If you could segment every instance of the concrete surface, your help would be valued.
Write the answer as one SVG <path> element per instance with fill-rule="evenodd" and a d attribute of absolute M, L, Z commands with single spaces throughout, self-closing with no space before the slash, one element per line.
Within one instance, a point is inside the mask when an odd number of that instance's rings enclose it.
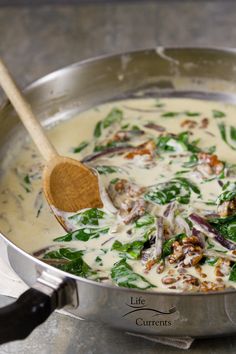
<path fill-rule="evenodd" d="M 80 60 L 98 55 L 160 45 L 217 46 L 236 47 L 236 2 L 230 1 L 192 1 L 154 2 L 144 1 L 133 4 L 118 3 L 80 6 L 62 6 L 24 7 L 20 8 L 8 7 L 0 8 L 0 54 L 5 58 L 18 82 L 23 86 L 44 75 L 54 70 Z M 24 342 L 16 342 L 5 345 L 0 348 L 0 353 L 60 354 L 64 353 L 71 354 L 77 353 L 84 354 L 121 354 L 184 353 L 185 351 L 159 345 L 140 339 L 131 337 L 98 324 L 83 322 L 54 313 L 49 320 L 39 328 Z M 189 353 L 200 354 L 209 354 L 236 353 L 236 338 L 218 339 L 198 340 L 193 345 Z M 1 306 L 7 303 L 9 299 L 1 297 L 0 302 Z"/>

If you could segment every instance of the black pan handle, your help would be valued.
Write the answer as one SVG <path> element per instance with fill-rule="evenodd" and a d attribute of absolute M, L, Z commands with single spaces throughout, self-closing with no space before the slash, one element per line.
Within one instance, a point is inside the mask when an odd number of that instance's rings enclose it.
<path fill-rule="evenodd" d="M 55 292 L 54 296 L 50 296 L 43 293 L 33 288 L 31 288 L 25 292 L 19 297 L 17 301 L 3 308 L 0 308 L 0 344 L 6 343 L 15 340 L 23 339 L 27 337 L 37 326 L 44 322 L 55 309 L 57 306 L 55 299 Z"/>

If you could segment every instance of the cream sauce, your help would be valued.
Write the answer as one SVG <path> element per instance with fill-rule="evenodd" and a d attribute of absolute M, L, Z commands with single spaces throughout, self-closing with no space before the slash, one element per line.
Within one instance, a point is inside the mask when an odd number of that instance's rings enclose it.
<path fill-rule="evenodd" d="M 184 131 L 191 132 L 188 138 L 191 143 L 199 139 L 197 144 L 204 152 L 214 145 L 218 160 L 231 164 L 235 163 L 236 152 L 232 147 L 235 143 L 230 136 L 228 140 L 231 147 L 223 141 L 220 133 L 219 124 L 224 123 L 226 127 L 226 134 L 230 135 L 227 127 L 235 124 L 236 109 L 233 105 L 189 99 L 175 99 L 134 99 L 108 103 L 80 114 L 72 119 L 59 124 L 48 131 L 50 139 L 60 154 L 80 159 L 92 153 L 95 146 L 109 143 L 117 131 L 137 130 L 137 127 L 145 132 L 141 135 L 134 135 L 128 143 L 137 146 L 149 140 L 156 142 L 161 135 L 174 134 L 179 134 Z M 0 191 L 0 203 L 2 207 L 0 218 L 0 228 L 15 244 L 28 252 L 32 253 L 46 247 L 51 246 L 55 249 L 59 247 L 67 247 L 85 251 L 82 258 L 92 269 L 96 269 L 101 277 L 107 278 L 110 283 L 110 271 L 112 266 L 122 258 L 119 252 L 111 249 L 115 239 L 124 244 L 143 239 L 143 231 L 135 227 L 133 223 L 125 224 L 120 216 L 115 215 L 111 210 L 103 209 L 110 216 L 104 221 L 104 225 L 109 227 L 109 232 L 86 241 L 55 242 L 54 239 L 65 233 L 54 217 L 43 196 L 41 175 L 43 162 L 36 148 L 30 140 L 26 139 L 21 145 L 8 151 L 2 163 L 4 173 L 1 178 Z M 172 141 L 174 152 L 159 152 L 152 158 L 147 154 L 135 156 L 131 159 L 125 158 L 127 153 L 120 155 L 107 155 L 88 163 L 90 167 L 105 166 L 115 167 L 116 172 L 99 175 L 103 186 L 107 189 L 112 179 L 125 179 L 139 186 L 149 188 L 154 185 L 167 182 L 178 177 L 189 179 L 200 189 L 201 196 L 191 190 L 189 203 L 180 205 L 182 216 L 187 217 L 192 212 L 206 214 L 216 212 L 216 201 L 222 189 L 215 174 L 206 177 L 205 172 L 197 170 L 196 167 L 183 167 L 194 153 L 186 150 L 183 145 Z M 163 273 L 157 275 L 156 264 L 148 271 L 143 262 L 128 258 L 127 262 L 132 268 L 134 272 L 139 274 L 152 284 L 156 286 L 158 291 L 180 291 L 184 290 L 182 282 L 173 283 L 174 288 L 169 284 L 163 284 L 163 276 L 179 277 L 177 263 L 166 265 Z M 215 267 L 204 263 L 201 267 L 201 272 L 206 274 L 205 278 L 199 278 L 199 273 L 194 266 L 185 268 L 187 273 L 204 281 L 213 282 L 219 284 L 223 282 L 228 286 L 234 286 L 235 282 L 228 281 L 229 273 L 216 280 Z M 108 115 L 114 107 L 123 113 L 121 124 L 115 123 L 103 129 L 100 137 L 93 139 L 94 127 Z M 149 203 L 146 207 L 147 211 L 157 217 L 162 216 L 167 206 L 158 204 Z M 165 132 L 159 132 L 147 126 L 151 122 L 165 128 Z M 74 153 L 73 149 L 79 146 L 83 141 L 85 146 L 80 153 Z M 236 176 L 222 179 L 223 183 L 236 181 Z M 212 244 L 219 250 L 227 251 L 220 245 L 211 239 Z M 141 278 L 135 281 L 135 286 L 145 287 Z M 132 227 L 132 235 L 126 234 Z M 96 261 L 97 257 L 102 258 L 100 262 Z M 183 232 L 179 226 L 179 233 Z M 233 255 L 228 250 L 227 254 Z M 178 173 L 184 170 L 183 174 Z"/>

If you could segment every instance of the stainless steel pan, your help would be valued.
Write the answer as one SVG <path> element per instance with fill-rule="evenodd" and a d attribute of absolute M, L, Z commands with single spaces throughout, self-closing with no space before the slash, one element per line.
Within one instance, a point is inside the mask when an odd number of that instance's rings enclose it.
<path fill-rule="evenodd" d="M 236 291 L 229 291 L 214 293 L 188 293 L 174 294 L 135 290 L 104 285 L 63 272 L 41 262 L 13 244 L 7 235 L 0 235 L 0 246 L 15 271 L 31 288 L 13 304 L 0 310 L 0 343 L 24 338 L 38 325 L 44 321 L 55 309 L 64 307 L 68 311 L 86 320 L 101 321 L 110 326 L 133 332 L 173 336 L 187 335 L 192 337 L 215 336 L 236 333 Z M 48 75 L 34 83 L 24 91 L 38 117 L 46 123 L 68 118 L 74 114 L 101 102 L 133 96 L 182 96 L 236 102 L 236 51 L 231 50 L 200 48 L 173 48 L 168 49 L 158 48 L 95 59 L 76 64 Z M 0 111 L 0 151 L 3 155 L 5 150 L 10 148 L 15 135 L 20 133 L 21 127 L 10 104 L 6 103 Z"/>

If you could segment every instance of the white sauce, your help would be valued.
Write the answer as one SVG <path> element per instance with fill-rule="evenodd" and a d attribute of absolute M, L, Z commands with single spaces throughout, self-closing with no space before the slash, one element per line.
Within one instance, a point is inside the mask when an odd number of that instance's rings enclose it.
<path fill-rule="evenodd" d="M 42 185 L 41 174 L 43 162 L 32 142 L 28 139 L 18 148 L 9 150 L 2 164 L 4 168 L 4 173 L 1 179 L 0 192 L 0 202 L 2 209 L 0 216 L 0 226 L 3 233 L 17 245 L 28 252 L 34 252 L 45 247 L 53 245 L 74 248 L 86 251 L 83 257 L 84 261 L 92 268 L 99 269 L 104 276 L 108 275 L 113 264 L 120 260 L 119 252 L 115 251 L 109 251 L 105 254 L 101 249 L 110 249 L 115 239 L 122 243 L 131 242 L 138 239 L 138 233 L 126 236 L 131 224 L 125 225 L 119 217 L 114 216 L 115 209 L 110 208 L 109 212 L 112 218 L 112 226 L 109 233 L 87 241 L 72 241 L 67 244 L 53 242 L 55 238 L 66 234 L 52 214 L 41 192 Z M 113 107 L 119 108 L 125 114 L 121 125 L 140 126 L 151 137 L 156 141 L 161 133 L 142 126 L 152 121 L 164 127 L 168 133 L 178 134 L 188 130 L 195 134 L 190 137 L 190 141 L 200 139 L 199 145 L 203 151 L 216 144 L 216 152 L 219 160 L 234 164 L 236 160 L 236 152 L 221 139 L 218 123 L 223 122 L 227 125 L 235 125 L 236 113 L 236 107 L 227 104 L 188 99 L 160 99 L 161 107 L 156 106 L 157 101 L 153 99 L 133 99 L 105 104 L 80 114 L 76 117 L 53 127 L 48 133 L 51 140 L 60 154 L 80 159 L 92 153 L 94 145 L 93 131 L 97 122 L 104 119 L 109 113 Z M 105 156 L 90 163 L 91 167 L 106 165 L 119 167 L 119 171 L 111 174 L 101 175 L 101 182 L 106 188 L 112 178 L 125 178 L 140 186 L 147 187 L 166 182 L 176 177 L 175 173 L 184 170 L 190 170 L 181 176 L 189 179 L 201 189 L 201 198 L 197 198 L 196 194 L 191 193 L 190 205 L 185 206 L 187 211 L 210 212 L 216 211 L 216 205 L 207 205 L 206 202 L 216 200 L 222 189 L 217 180 L 207 181 L 192 168 L 182 168 L 183 163 L 188 161 L 191 154 L 173 141 L 171 145 L 178 151 L 166 154 L 164 159 L 160 158 L 150 162 L 147 155 L 137 156 L 132 159 L 124 159 L 124 155 Z M 152 267 L 150 271 L 146 272 L 140 260 L 130 260 L 126 261 L 131 265 L 134 271 L 143 276 L 160 291 L 164 290 L 177 291 L 182 289 L 169 289 L 170 286 L 162 284 L 161 279 L 167 274 L 171 267 L 167 266 L 162 274 L 157 274 L 156 267 Z M 205 281 L 215 281 L 214 267 L 204 263 L 201 271 L 207 275 Z M 103 131 L 103 135 L 98 141 L 107 140 L 121 127 L 113 125 Z M 83 140 L 90 143 L 78 154 L 73 153 L 72 148 L 78 146 Z M 140 135 L 132 139 L 132 144 L 138 145 L 147 141 L 147 136 Z M 152 211 L 157 215 L 162 215 L 166 205 L 156 205 Z M 188 125 L 182 126 L 186 119 L 196 122 L 194 129 L 188 129 Z M 224 112 L 225 118 L 213 118 L 213 110 Z M 161 117 L 164 112 L 179 112 L 175 117 Z M 186 268 L 189 274 L 199 277 L 195 268 Z M 208 126 L 202 129 L 202 122 L 203 118 L 208 118 Z M 200 112 L 198 116 L 187 116 L 185 112 Z M 102 265 L 98 265 L 95 261 L 97 256 L 102 257 Z M 228 276 L 223 278 L 226 284 L 233 286 L 234 282 L 227 282 Z M 138 286 L 143 287 L 141 279 Z M 30 182 L 24 176 L 29 176 Z M 219 244 L 217 249 L 223 249 Z M 229 142 L 235 146 L 234 141 Z"/>

